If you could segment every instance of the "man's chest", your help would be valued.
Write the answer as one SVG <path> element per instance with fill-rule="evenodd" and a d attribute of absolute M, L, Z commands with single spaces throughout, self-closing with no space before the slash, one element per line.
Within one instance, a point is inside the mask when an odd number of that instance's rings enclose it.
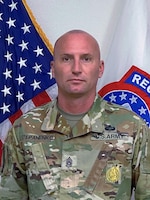
<path fill-rule="evenodd" d="M 39 139 L 30 135 L 30 141 L 26 141 L 25 145 L 26 159 L 26 164 L 28 175 L 28 183 L 31 193 L 33 193 L 35 189 L 40 188 L 39 195 L 46 193 L 50 195 L 56 195 L 56 199 L 61 196 L 60 200 L 73 199 L 82 199 L 83 197 L 86 199 L 90 198 L 94 199 L 115 199 L 117 195 L 118 197 L 123 194 L 128 196 L 130 192 L 131 187 L 130 183 L 131 177 L 132 147 L 133 140 L 131 136 L 125 135 L 121 135 L 114 131 L 107 131 L 102 134 L 100 133 L 89 133 L 82 136 L 67 140 L 63 137 L 55 133 L 47 134 Z M 127 183 L 128 187 L 124 187 Z"/>

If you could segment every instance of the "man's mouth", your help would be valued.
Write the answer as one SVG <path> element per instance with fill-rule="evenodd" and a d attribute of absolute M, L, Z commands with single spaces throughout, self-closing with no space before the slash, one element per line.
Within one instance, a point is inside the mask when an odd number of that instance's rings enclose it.
<path fill-rule="evenodd" d="M 79 79 L 73 78 L 74 79 L 69 79 L 68 82 L 74 82 L 75 83 L 84 82 L 84 80 L 83 79 Z"/>

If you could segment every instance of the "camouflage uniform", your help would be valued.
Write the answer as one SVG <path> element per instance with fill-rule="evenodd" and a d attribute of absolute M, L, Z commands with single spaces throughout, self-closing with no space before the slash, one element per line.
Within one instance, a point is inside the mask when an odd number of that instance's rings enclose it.
<path fill-rule="evenodd" d="M 150 167 L 148 143 L 147 137 L 149 130 L 142 120 L 133 113 L 125 109 L 115 105 L 110 104 L 98 97 L 96 97 L 93 105 L 90 111 L 72 128 L 67 123 L 63 116 L 58 112 L 56 100 L 46 105 L 37 108 L 29 112 L 17 120 L 9 134 L 5 144 L 3 155 L 3 161 L 5 164 L 2 168 L 2 177 L 0 191 L 0 200 L 28 200 L 106 200 L 110 199 L 121 200 L 130 200 L 132 187 L 136 184 L 136 200 L 146 199 L 150 199 Z"/>

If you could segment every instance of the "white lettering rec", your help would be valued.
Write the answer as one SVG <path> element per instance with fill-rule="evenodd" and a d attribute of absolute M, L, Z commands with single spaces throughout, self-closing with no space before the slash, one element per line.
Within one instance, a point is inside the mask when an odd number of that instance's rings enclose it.
<path fill-rule="evenodd" d="M 148 91 L 146 92 L 150 94 L 150 81 L 148 79 L 144 78 L 138 74 L 135 74 L 133 77 L 132 82 L 135 83 L 145 90 Z"/>

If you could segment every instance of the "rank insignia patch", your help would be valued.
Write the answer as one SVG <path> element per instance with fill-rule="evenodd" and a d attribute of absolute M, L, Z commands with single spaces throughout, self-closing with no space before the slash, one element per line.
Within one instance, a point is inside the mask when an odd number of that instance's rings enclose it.
<path fill-rule="evenodd" d="M 62 169 L 65 170 L 69 170 L 76 169 L 77 163 L 77 157 L 73 155 L 66 154 L 64 153 L 62 157 Z"/>

